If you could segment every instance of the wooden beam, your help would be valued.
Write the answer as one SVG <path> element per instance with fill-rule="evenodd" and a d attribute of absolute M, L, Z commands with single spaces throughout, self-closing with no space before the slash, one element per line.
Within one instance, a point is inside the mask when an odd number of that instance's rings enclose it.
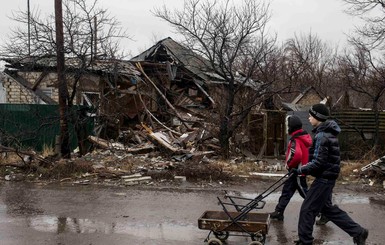
<path fill-rule="evenodd" d="M 40 84 L 41 82 L 49 73 L 48 71 L 43 71 L 35 82 L 31 88 L 34 92 Z"/>

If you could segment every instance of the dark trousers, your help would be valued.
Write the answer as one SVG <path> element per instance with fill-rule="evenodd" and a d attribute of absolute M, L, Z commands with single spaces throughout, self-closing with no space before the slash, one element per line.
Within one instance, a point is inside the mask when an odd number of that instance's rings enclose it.
<path fill-rule="evenodd" d="M 361 233 L 363 228 L 358 224 L 352 220 L 348 214 L 337 206 L 332 204 L 332 192 L 335 184 L 335 180 L 329 180 L 316 178 L 311 185 L 303 202 L 300 211 L 298 227 L 298 232 L 299 238 L 303 244 L 312 244 L 314 239 L 312 235 L 316 216 L 320 212 L 331 221 L 351 236 L 353 237 L 357 236 Z"/>
<path fill-rule="evenodd" d="M 286 207 L 297 190 L 302 197 L 305 198 L 306 194 L 308 188 L 305 176 L 297 176 L 291 175 L 285 182 L 283 186 L 281 196 L 279 197 L 279 201 L 275 209 L 276 211 L 281 212 L 283 213 Z"/>

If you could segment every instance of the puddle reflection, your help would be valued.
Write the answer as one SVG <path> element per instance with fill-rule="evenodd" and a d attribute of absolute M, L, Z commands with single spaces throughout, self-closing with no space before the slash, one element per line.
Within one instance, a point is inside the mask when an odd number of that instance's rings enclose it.
<path fill-rule="evenodd" d="M 34 191 L 24 188 L 24 186 L 16 186 L 11 189 L 7 189 L 4 194 L 5 198 L 4 197 L 4 202 L 7 207 L 7 213 L 14 215 L 32 215 L 41 214 L 44 212 L 38 207 L 39 201 Z"/>
<path fill-rule="evenodd" d="M 64 217 L 56 217 L 43 215 L 27 218 L 29 227 L 41 232 L 64 233 L 84 233 L 121 234 L 132 235 L 142 237 L 147 237 L 153 239 L 162 239 L 168 237 L 173 237 L 182 240 L 191 239 L 195 239 L 193 234 L 189 235 L 186 230 L 196 231 L 196 226 L 189 224 L 185 224 L 174 221 L 160 224 L 147 224 L 135 222 L 134 223 L 126 222 L 112 222 L 110 223 L 96 220 Z"/>
<path fill-rule="evenodd" d="M 369 198 L 364 196 L 348 194 L 342 194 L 338 193 L 333 195 L 333 203 L 336 204 L 369 204 L 370 202 Z M 272 193 L 264 198 L 263 200 L 276 202 L 279 198 L 281 194 L 282 193 L 276 192 Z M 256 198 L 258 197 L 258 193 L 241 193 L 241 196 L 248 198 Z M 292 197 L 291 201 L 298 201 L 302 202 L 303 198 L 297 193 Z"/>

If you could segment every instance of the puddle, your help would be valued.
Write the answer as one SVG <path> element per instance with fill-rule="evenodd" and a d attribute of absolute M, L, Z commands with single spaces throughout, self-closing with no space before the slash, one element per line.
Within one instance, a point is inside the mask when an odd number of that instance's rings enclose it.
<path fill-rule="evenodd" d="M 75 187 L 59 186 L 41 187 L 22 185 L 15 183 L 6 183 L 0 187 L 0 244 L 21 244 L 40 245 L 63 244 L 92 244 L 97 245 L 112 244 L 116 245 L 131 244 L 144 244 L 149 245 L 168 244 L 201 245 L 208 234 L 209 230 L 199 230 L 197 222 L 204 211 L 211 210 L 223 211 L 222 207 L 218 203 L 217 197 L 223 198 L 223 192 L 203 191 L 144 190 L 131 188 L 104 188 L 89 186 Z M 339 193 L 335 193 L 333 197 L 334 203 L 341 206 L 356 220 L 371 231 L 369 245 L 379 244 L 385 239 L 381 229 L 383 225 L 384 205 L 382 196 L 369 199 L 364 195 Z M 297 237 L 298 213 L 303 199 L 296 193 L 287 208 L 284 222 L 271 222 L 266 245 L 283 245 L 292 244 Z M 352 244 L 351 238 L 332 223 L 314 229 L 314 237 L 319 239 L 318 245 L 339 245 Z M 266 206 L 256 212 L 267 213 L 274 209 L 280 195 L 278 191 L 270 194 L 265 198 Z M 239 196 L 252 199 L 256 198 L 259 194 L 256 190 L 248 188 L 247 191 L 228 191 L 230 196 Z M 241 245 L 250 243 L 250 238 L 246 238 L 231 236 L 227 245 Z M 228 203 L 230 199 L 222 199 Z"/>
<path fill-rule="evenodd" d="M 110 223 L 98 220 L 63 217 L 56 217 L 45 215 L 41 215 L 39 216 L 27 218 L 27 226 L 38 231 L 45 232 L 50 232 L 59 234 L 62 233 L 71 233 L 92 234 L 96 233 L 107 234 L 121 234 L 130 235 L 155 239 L 163 239 L 166 237 L 172 237 L 177 240 L 196 239 L 193 235 L 189 238 L 186 230 L 197 230 L 195 225 L 179 223 L 175 221 L 162 223 L 163 224 L 149 224 L 134 222 L 130 223 L 129 221 L 115 222 Z"/>
<path fill-rule="evenodd" d="M 353 195 L 349 194 L 341 194 L 337 193 L 339 194 L 333 194 L 333 203 L 336 204 L 369 204 L 370 202 L 369 198 L 364 196 Z M 280 192 L 274 192 L 264 198 L 263 199 L 263 200 L 271 202 L 277 202 L 281 194 Z M 257 193 L 240 193 L 240 196 L 247 198 L 254 199 L 252 198 L 257 198 L 259 194 Z M 296 194 L 292 197 L 291 201 L 301 201 L 303 200 L 301 196 L 297 193 L 294 193 Z M 230 194 L 234 196 L 234 193 Z"/>

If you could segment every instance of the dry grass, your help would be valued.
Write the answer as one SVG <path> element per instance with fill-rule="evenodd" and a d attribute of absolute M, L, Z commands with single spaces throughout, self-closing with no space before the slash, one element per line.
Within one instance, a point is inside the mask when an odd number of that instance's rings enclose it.
<path fill-rule="evenodd" d="M 338 176 L 342 179 L 350 179 L 358 177 L 359 171 L 363 165 L 363 164 L 359 162 L 354 162 L 350 161 L 348 162 L 342 162 L 341 165 L 340 176 Z"/>
<path fill-rule="evenodd" d="M 82 161 L 76 161 L 78 162 L 69 161 L 69 162 L 61 160 L 61 161 L 56 162 L 51 168 L 46 168 L 38 167 L 36 172 L 39 175 L 44 179 L 60 179 L 64 178 L 71 177 L 85 173 L 89 173 L 93 172 L 92 162 Z"/>
<path fill-rule="evenodd" d="M 207 163 L 201 163 L 197 161 L 192 161 L 175 170 L 175 175 L 181 175 L 186 176 L 186 180 L 194 180 L 192 181 L 201 180 L 215 181 L 222 180 L 230 180 L 233 175 L 233 168 L 228 162 L 222 161 L 213 162 Z"/>
<path fill-rule="evenodd" d="M 51 156 L 55 154 L 54 148 L 51 146 L 44 144 L 43 147 L 43 151 L 42 149 L 41 155 L 44 157 Z"/>
<path fill-rule="evenodd" d="M 243 162 L 238 164 L 234 166 L 233 167 L 233 174 L 238 175 L 249 174 L 247 173 L 252 172 L 261 171 L 261 166 L 257 164 L 259 163 L 254 162 L 246 161 L 248 162 Z"/>
<path fill-rule="evenodd" d="M 142 160 L 131 157 L 126 157 L 121 159 L 117 159 L 113 157 L 106 157 L 108 158 L 104 159 L 104 163 L 105 167 L 112 167 L 116 169 L 119 169 L 124 171 L 131 172 L 139 166 L 145 166 L 146 164 L 147 163 Z"/>
<path fill-rule="evenodd" d="M 19 161 L 21 161 L 21 157 L 16 154 L 17 153 L 11 152 L 7 152 L 9 153 L 1 153 L 0 158 L 0 165 L 3 165 L 16 162 Z"/>

